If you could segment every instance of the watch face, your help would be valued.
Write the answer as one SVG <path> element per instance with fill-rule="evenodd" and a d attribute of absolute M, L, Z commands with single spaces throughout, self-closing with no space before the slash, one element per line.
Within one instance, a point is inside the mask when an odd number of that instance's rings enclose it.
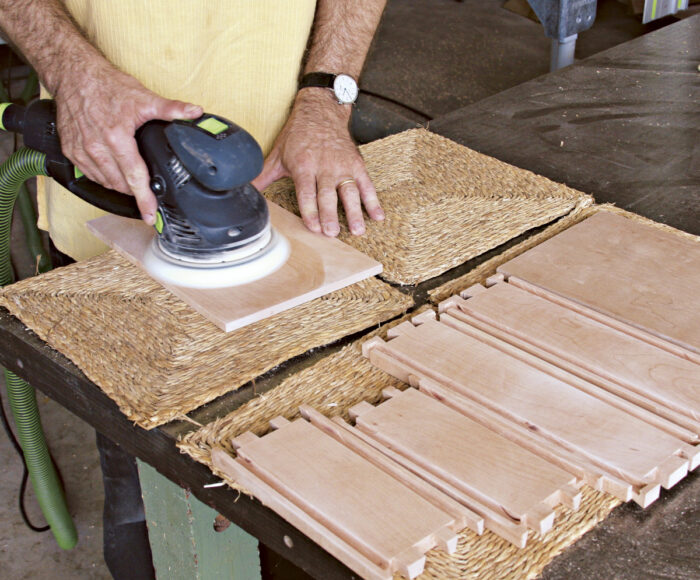
<path fill-rule="evenodd" d="M 359 90 L 356 81 L 350 76 L 343 74 L 338 74 L 334 80 L 333 89 L 334 93 L 339 102 L 343 104 L 350 104 L 355 102 L 358 96 Z"/>

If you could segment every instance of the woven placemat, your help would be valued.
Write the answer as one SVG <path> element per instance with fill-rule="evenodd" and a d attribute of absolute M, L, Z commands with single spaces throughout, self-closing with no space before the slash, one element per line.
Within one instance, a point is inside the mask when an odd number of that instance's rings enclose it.
<path fill-rule="evenodd" d="M 242 385 L 290 358 L 401 314 L 413 305 L 413 300 L 376 278 L 368 279 L 236 331 L 225 333 L 114 252 L 13 284 L 0 290 L 0 303 L 50 345 L 69 358 L 118 405 L 124 414 L 142 427 L 149 429 L 176 418 Z"/>
<path fill-rule="evenodd" d="M 496 273 L 496 269 L 501 265 L 599 211 L 611 212 L 697 242 L 700 238 L 694 235 L 619 208 L 611 204 L 591 205 L 590 201 L 586 200 L 581 203 L 569 214 L 537 234 L 510 248 L 462 276 L 451 280 L 429 291 L 429 296 L 432 303 L 436 304 L 458 293 L 476 283 L 482 283 L 490 276 Z"/>
<path fill-rule="evenodd" d="M 381 399 L 381 390 L 387 387 L 406 388 L 405 384 L 374 367 L 361 354 L 361 343 L 376 335 L 386 337 L 386 329 L 402 321 L 396 321 L 358 340 L 287 379 L 271 391 L 259 396 L 228 415 L 186 435 L 177 445 L 196 460 L 206 465 L 233 488 L 245 493 L 250 492 L 213 468 L 210 455 L 212 447 L 223 447 L 232 453 L 231 440 L 247 430 L 263 436 L 269 429 L 268 421 L 280 415 L 290 420 L 298 418 L 298 407 L 305 403 L 330 416 L 342 416 L 347 420 L 347 409 L 364 400 L 376 403 Z M 554 528 L 543 537 L 531 531 L 526 549 L 520 549 L 487 530 L 481 537 L 467 529 L 460 533 L 457 551 L 452 556 L 436 549 L 429 552 L 424 573 L 420 578 L 477 578 L 481 579 L 532 578 L 538 575 L 553 558 L 601 521 L 621 502 L 615 498 L 584 487 L 581 507 L 575 512 L 561 506 L 557 508 Z M 416 315 L 412 313 L 403 320 Z"/>
<path fill-rule="evenodd" d="M 579 191 L 474 151 L 441 136 L 422 129 L 414 129 L 359 147 L 386 214 L 386 221 L 367 223 L 367 233 L 360 237 L 351 236 L 341 218 L 340 239 L 382 263 L 384 267 L 382 277 L 394 283 L 414 284 L 436 276 L 533 228 L 547 223 L 571 211 L 580 201 L 590 198 Z M 264 193 L 269 199 L 298 214 L 298 208 L 292 182 L 288 179 L 272 185 Z"/>

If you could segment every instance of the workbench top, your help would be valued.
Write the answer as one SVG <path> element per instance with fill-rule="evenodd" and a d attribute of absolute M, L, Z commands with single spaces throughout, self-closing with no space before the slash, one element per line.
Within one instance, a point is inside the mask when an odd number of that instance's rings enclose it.
<path fill-rule="evenodd" d="M 700 146 L 697 139 L 700 114 L 698 87 L 700 55 L 700 14 L 590 58 L 556 73 L 544 76 L 433 121 L 429 129 L 479 151 L 594 195 L 598 202 L 615 202 L 621 207 L 692 233 L 700 234 Z M 174 422 L 148 432 L 130 423 L 111 400 L 67 359 L 47 346 L 7 311 L 0 309 L 0 362 L 173 481 L 192 490 L 197 497 L 317 578 L 352 578 L 352 572 L 257 501 L 223 487 L 203 488 L 217 479 L 209 470 L 181 453 L 174 444 L 178 437 L 195 426 L 186 422 Z M 192 414 L 198 422 L 210 420 L 225 406 L 230 410 L 254 397 L 253 387 L 244 387 L 211 407 Z M 695 474 L 674 492 L 675 502 L 700 495 L 700 478 Z M 647 569 L 648 562 L 643 559 L 627 562 L 630 568 Z M 270 388 L 281 374 L 293 372 L 294 365 L 267 379 Z M 295 549 L 285 547 L 284 536 L 291 538 Z M 653 509 L 664 510 L 663 498 Z M 585 576 L 585 563 L 575 570 Z M 556 560 L 572 559 L 568 552 Z"/>

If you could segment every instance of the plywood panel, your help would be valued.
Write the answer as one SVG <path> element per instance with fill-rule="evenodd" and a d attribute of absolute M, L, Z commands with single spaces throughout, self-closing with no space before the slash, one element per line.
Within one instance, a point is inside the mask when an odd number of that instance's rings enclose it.
<path fill-rule="evenodd" d="M 695 352 L 700 354 L 700 309 L 698 305 L 698 289 L 700 285 L 700 243 L 695 242 L 609 212 L 599 212 L 499 267 L 498 271 L 508 276 L 514 276 Z"/>
<path fill-rule="evenodd" d="M 445 306 L 444 310 L 470 323 L 483 323 L 503 332 L 498 336 L 512 335 L 515 339 L 537 348 L 537 355 L 565 367 L 595 374 L 606 380 L 596 383 L 604 387 L 610 381 L 655 403 L 652 408 L 661 405 L 688 418 L 687 425 L 700 434 L 700 365 L 682 358 L 601 323 L 509 284 L 500 283 L 466 300 L 454 300 Z M 488 332 L 488 326 L 478 325 Z"/>
<path fill-rule="evenodd" d="M 369 407 L 356 418 L 356 426 L 392 449 L 411 459 L 424 468 L 495 511 L 542 533 L 547 531 L 553 522 L 553 507 L 559 503 L 561 491 L 576 483 L 575 477 L 487 428 L 414 389 L 408 389 L 403 392 L 396 391 L 389 400 L 376 407 Z"/>
<path fill-rule="evenodd" d="M 448 528 L 456 523 L 454 519 L 380 468 L 304 420 L 298 420 L 291 423 L 285 421 L 273 423 L 277 430 L 261 438 L 248 433 L 232 441 L 238 453 L 238 462 L 318 522 L 377 565 L 390 570 L 415 570 L 424 559 L 424 552 L 441 543 L 441 538 L 452 533 Z"/>
<path fill-rule="evenodd" d="M 412 373 L 427 377 L 536 432 L 553 443 L 586 458 L 595 465 L 640 488 L 658 480 L 661 466 L 671 458 L 677 459 L 688 468 L 688 462 L 677 457 L 687 451 L 689 446 L 642 421 L 490 345 L 435 321 L 427 321 L 419 326 L 403 325 L 394 328 L 396 337 L 381 345 L 377 340 L 369 351 L 370 361 L 376 351 L 395 360 L 399 368 L 385 369 L 406 381 Z"/>
<path fill-rule="evenodd" d="M 260 280 L 245 285 L 216 289 L 194 289 L 168 284 L 162 285 L 197 311 L 227 332 L 263 319 L 381 272 L 381 264 L 336 239 L 310 232 L 299 218 L 276 205 L 268 201 L 272 224 L 290 243 L 291 253 L 287 263 L 274 273 Z M 142 267 L 144 254 L 156 232 L 140 220 L 134 220 L 108 215 L 89 222 L 88 226 L 92 232 L 137 266 Z"/>

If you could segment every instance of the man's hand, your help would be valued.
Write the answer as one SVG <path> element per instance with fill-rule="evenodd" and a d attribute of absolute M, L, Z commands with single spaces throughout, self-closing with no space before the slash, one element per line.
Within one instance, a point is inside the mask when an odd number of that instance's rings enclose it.
<path fill-rule="evenodd" d="M 134 195 L 144 221 L 150 225 L 154 223 L 157 203 L 149 185 L 149 175 L 145 164 L 139 153 L 134 136 L 136 130 L 147 121 L 155 119 L 169 120 L 198 118 L 202 113 L 202 107 L 163 98 L 148 90 L 136 79 L 118 70 L 105 61 L 97 61 L 91 66 L 89 71 L 82 70 L 78 80 L 66 75 L 62 78 L 55 93 L 57 108 L 57 127 L 61 140 L 63 152 L 88 178 L 108 188 Z"/>
<path fill-rule="evenodd" d="M 329 91 L 322 88 L 306 88 L 299 92 L 290 117 L 278 137 L 260 175 L 253 183 L 260 190 L 282 177 L 291 176 L 295 184 L 298 203 L 303 221 L 311 231 L 322 232 L 328 236 L 337 236 L 340 230 L 338 216 L 338 197 L 342 202 L 350 231 L 357 236 L 365 232 L 362 204 L 373 220 L 384 220 L 384 213 L 380 206 L 375 189 L 368 175 L 363 161 L 349 134 L 348 125 L 350 106 L 337 104 Z"/>
<path fill-rule="evenodd" d="M 154 119 L 196 118 L 203 113 L 200 107 L 162 98 L 147 89 L 134 78 L 118 70 L 81 34 L 60 0 L 0 0 L 0 25 L 37 71 L 39 78 L 57 101 L 57 126 L 64 154 L 89 178 L 109 188 L 134 195 L 144 220 L 151 225 L 155 220 L 156 200 L 150 189 L 147 168 L 139 154 L 134 135 L 137 128 L 147 121 Z"/>

